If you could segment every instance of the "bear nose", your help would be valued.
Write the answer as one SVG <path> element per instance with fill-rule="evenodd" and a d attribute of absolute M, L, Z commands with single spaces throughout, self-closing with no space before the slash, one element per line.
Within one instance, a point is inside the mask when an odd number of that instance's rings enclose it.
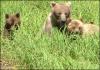
<path fill-rule="evenodd" d="M 65 23 L 67 21 L 61 21 L 61 23 Z"/>

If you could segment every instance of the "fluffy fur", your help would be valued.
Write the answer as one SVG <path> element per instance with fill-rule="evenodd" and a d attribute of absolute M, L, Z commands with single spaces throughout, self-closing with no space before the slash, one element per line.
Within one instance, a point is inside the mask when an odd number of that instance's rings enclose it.
<path fill-rule="evenodd" d="M 15 30 L 18 30 L 18 26 L 19 27 L 21 22 L 20 19 L 20 15 L 21 14 L 17 13 L 13 15 L 6 14 L 5 16 L 5 20 L 4 33 L 3 32 L 4 36 L 11 36 L 12 29 L 15 28 L 17 29 Z"/>
<path fill-rule="evenodd" d="M 69 23 L 67 28 L 69 33 L 78 34 L 83 35 L 87 35 L 96 34 L 94 33 L 99 32 L 99 27 L 98 26 L 93 24 L 94 23 L 89 23 L 85 24 L 80 20 L 73 20 Z"/>

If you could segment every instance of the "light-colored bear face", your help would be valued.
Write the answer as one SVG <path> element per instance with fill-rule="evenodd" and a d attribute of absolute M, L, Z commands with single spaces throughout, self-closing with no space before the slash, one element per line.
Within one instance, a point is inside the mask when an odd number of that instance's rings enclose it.
<path fill-rule="evenodd" d="M 65 4 L 52 3 L 51 5 L 52 9 L 52 12 L 57 21 L 61 26 L 65 24 L 66 22 L 67 24 L 70 17 L 71 9 L 71 3 L 69 2 Z"/>
<path fill-rule="evenodd" d="M 68 32 L 74 34 L 82 34 L 83 32 L 83 26 L 84 26 L 82 21 L 78 20 L 72 20 L 68 25 L 67 29 L 68 27 Z"/>

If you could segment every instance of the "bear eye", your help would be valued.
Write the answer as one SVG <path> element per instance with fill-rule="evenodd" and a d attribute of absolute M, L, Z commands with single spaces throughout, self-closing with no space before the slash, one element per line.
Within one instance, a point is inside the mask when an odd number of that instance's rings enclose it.
<path fill-rule="evenodd" d="M 67 13 L 64 14 L 67 15 Z"/>
<path fill-rule="evenodd" d="M 72 27 L 72 29 L 75 29 L 75 27 Z"/>
<path fill-rule="evenodd" d="M 81 27 L 78 28 L 81 30 Z"/>
<path fill-rule="evenodd" d="M 79 27 L 79 30 L 82 31 L 83 30 L 82 27 Z"/>
<path fill-rule="evenodd" d="M 59 15 L 61 15 L 60 11 L 58 14 Z"/>
<path fill-rule="evenodd" d="M 66 17 L 69 17 L 69 14 L 67 13 L 65 13 Z"/>
<path fill-rule="evenodd" d="M 59 14 L 54 12 L 55 13 L 53 13 L 56 18 L 58 19 L 60 16 Z"/>

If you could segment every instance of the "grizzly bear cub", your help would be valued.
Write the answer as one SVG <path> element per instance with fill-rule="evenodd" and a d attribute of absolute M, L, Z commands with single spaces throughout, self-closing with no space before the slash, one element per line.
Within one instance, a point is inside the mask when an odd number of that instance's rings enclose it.
<path fill-rule="evenodd" d="M 18 26 L 19 27 L 21 23 L 20 19 L 20 15 L 21 14 L 17 13 L 14 15 L 5 14 L 5 20 L 4 33 L 3 33 L 5 37 L 11 36 L 12 30 L 14 27 L 17 31 L 18 30 Z"/>
<path fill-rule="evenodd" d="M 83 21 L 79 20 L 71 20 L 71 21 L 68 25 L 67 27 L 68 31 L 70 34 L 74 34 L 87 35 L 96 34 L 94 33 L 99 32 L 99 27 L 98 26 L 93 24 L 92 22 L 86 24 L 85 25 Z"/>
<path fill-rule="evenodd" d="M 61 32 L 64 28 L 66 23 L 69 23 L 70 17 L 71 13 L 70 15 L 71 11 L 71 3 L 69 2 L 65 4 L 61 4 L 53 2 L 51 4 L 52 11 L 48 16 L 46 20 L 43 28 L 44 32 L 49 33 L 50 35 L 52 27 L 58 27 L 56 28 L 60 29 Z"/>

